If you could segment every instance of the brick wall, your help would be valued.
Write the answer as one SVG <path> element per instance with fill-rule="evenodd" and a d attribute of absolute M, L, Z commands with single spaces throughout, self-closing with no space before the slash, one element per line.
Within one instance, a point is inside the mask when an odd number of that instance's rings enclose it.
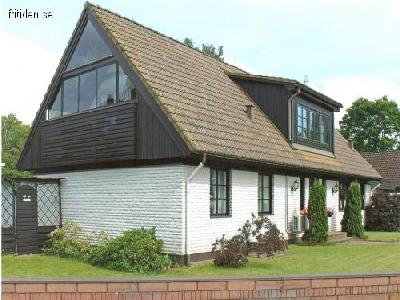
<path fill-rule="evenodd" d="M 364 275 L 308 277 L 280 277 L 240 279 L 193 280 L 189 279 L 169 280 L 144 280 L 130 281 L 126 280 L 114 281 L 81 281 L 75 280 L 53 281 L 30 280 L 20 281 L 6 280 L 2 282 L 2 300 L 17 299 L 28 299 L 33 300 L 37 299 L 58 300 L 68 299 L 81 300 L 89 300 L 100 299 L 104 300 L 137 299 L 233 299 L 307 298 L 322 299 L 400 299 L 400 273 L 398 274 Z"/>

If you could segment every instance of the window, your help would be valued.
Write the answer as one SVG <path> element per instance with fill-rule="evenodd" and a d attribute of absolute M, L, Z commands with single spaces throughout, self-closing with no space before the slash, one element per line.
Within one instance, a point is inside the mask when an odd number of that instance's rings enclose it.
<path fill-rule="evenodd" d="M 71 58 L 67 67 L 68 70 L 79 67 L 79 66 L 86 65 L 97 60 L 104 58 L 108 56 L 111 56 L 111 52 L 106 45 L 90 21 L 89 20 L 82 34 Z"/>
<path fill-rule="evenodd" d="M 91 109 L 96 107 L 96 70 L 94 70 L 83 74 L 79 76 L 80 83 L 79 84 L 79 111 L 83 111 Z"/>
<path fill-rule="evenodd" d="M 218 216 L 229 215 L 229 173 L 227 170 L 217 169 L 211 169 L 210 172 L 210 212 L 212 216 Z"/>
<path fill-rule="evenodd" d="M 347 196 L 347 192 L 348 184 L 343 182 L 340 182 L 339 185 L 339 211 L 344 211 L 345 206 L 346 204 Z"/>
<path fill-rule="evenodd" d="M 97 72 L 97 77 L 98 99 L 98 105 L 99 107 L 115 103 L 116 95 L 116 64 L 107 65 L 98 69 Z"/>
<path fill-rule="evenodd" d="M 121 66 L 119 66 L 119 95 L 118 102 L 127 101 L 136 101 L 137 99 L 137 93 L 136 89 L 130 81 L 128 77 L 123 70 Z"/>
<path fill-rule="evenodd" d="M 364 209 L 365 205 L 365 185 L 361 183 L 360 182 L 360 186 L 361 202 L 361 209 Z"/>
<path fill-rule="evenodd" d="M 300 103 L 297 107 L 297 140 L 301 142 L 305 142 L 307 144 L 316 145 L 320 147 L 325 148 L 329 147 L 331 143 L 330 141 L 331 137 L 330 121 L 330 117 L 322 112 L 312 109 Z"/>
<path fill-rule="evenodd" d="M 77 112 L 79 107 L 78 104 L 78 95 L 79 77 L 76 76 L 65 80 L 63 86 L 63 110 L 62 115 L 66 115 Z"/>
<path fill-rule="evenodd" d="M 61 102 L 61 90 L 59 90 L 57 94 L 54 102 L 49 106 L 48 113 L 48 119 L 56 118 L 57 117 L 61 116 L 62 111 Z"/>
<path fill-rule="evenodd" d="M 272 176 L 259 173 L 258 178 L 258 212 L 261 214 L 272 214 Z"/>

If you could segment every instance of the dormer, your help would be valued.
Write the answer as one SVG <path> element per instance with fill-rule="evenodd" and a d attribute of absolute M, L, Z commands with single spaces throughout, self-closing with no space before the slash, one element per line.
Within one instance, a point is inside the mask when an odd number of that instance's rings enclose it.
<path fill-rule="evenodd" d="M 343 105 L 301 83 L 294 80 L 276 77 L 242 74 L 228 74 L 242 89 L 246 94 L 252 98 L 276 125 L 286 138 L 290 141 L 293 148 L 303 150 L 314 152 L 330 156 L 334 155 L 335 132 L 334 127 L 334 112 L 338 112 Z"/>

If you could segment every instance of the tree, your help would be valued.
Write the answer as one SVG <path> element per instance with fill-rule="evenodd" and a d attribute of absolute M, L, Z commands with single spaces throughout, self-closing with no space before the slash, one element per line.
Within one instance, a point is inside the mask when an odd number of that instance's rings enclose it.
<path fill-rule="evenodd" d="M 308 204 L 308 210 L 309 230 L 305 233 L 304 238 L 306 240 L 313 243 L 325 243 L 328 239 L 328 222 L 326 209 L 325 204 L 325 190 L 323 185 L 318 180 L 314 180 L 310 189 L 309 199 Z"/>
<path fill-rule="evenodd" d="M 2 161 L 5 165 L 2 169 L 2 178 L 8 178 L 16 176 L 20 176 L 25 177 L 30 176 L 29 172 L 17 170 L 16 165 L 26 140 L 30 131 L 30 126 L 24 124 L 13 114 L 9 114 L 1 117 L 2 129 Z"/>
<path fill-rule="evenodd" d="M 218 48 L 215 46 L 211 44 L 204 44 L 203 42 L 202 46 L 201 51 L 200 48 L 195 46 L 195 44 L 192 39 L 191 39 L 187 37 L 184 40 L 184 44 L 185 44 L 190 47 L 196 49 L 205 53 L 214 57 L 222 61 L 224 60 L 223 57 L 223 46 L 218 46 Z"/>
<path fill-rule="evenodd" d="M 365 98 L 360 98 L 353 102 L 352 106 L 346 110 L 346 113 L 340 123 L 340 133 L 347 139 L 352 139 L 355 149 L 361 152 L 379 152 L 400 149 L 400 110 L 395 101 L 390 100 L 385 96 L 381 98 L 371 101 Z"/>
<path fill-rule="evenodd" d="M 347 232 L 349 236 L 355 235 L 359 237 L 363 235 L 362 217 L 361 210 L 361 198 L 360 185 L 357 181 L 353 181 L 350 185 L 347 191 L 347 199 L 343 218 L 341 222 L 342 231 Z"/>

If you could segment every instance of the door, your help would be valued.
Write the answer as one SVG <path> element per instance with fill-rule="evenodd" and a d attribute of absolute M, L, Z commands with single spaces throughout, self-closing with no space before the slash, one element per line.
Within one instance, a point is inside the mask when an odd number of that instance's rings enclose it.
<path fill-rule="evenodd" d="M 16 193 L 16 246 L 18 254 L 39 253 L 40 249 L 38 231 L 38 226 L 37 203 L 36 190 L 32 187 L 28 185 L 20 185 Z"/>

